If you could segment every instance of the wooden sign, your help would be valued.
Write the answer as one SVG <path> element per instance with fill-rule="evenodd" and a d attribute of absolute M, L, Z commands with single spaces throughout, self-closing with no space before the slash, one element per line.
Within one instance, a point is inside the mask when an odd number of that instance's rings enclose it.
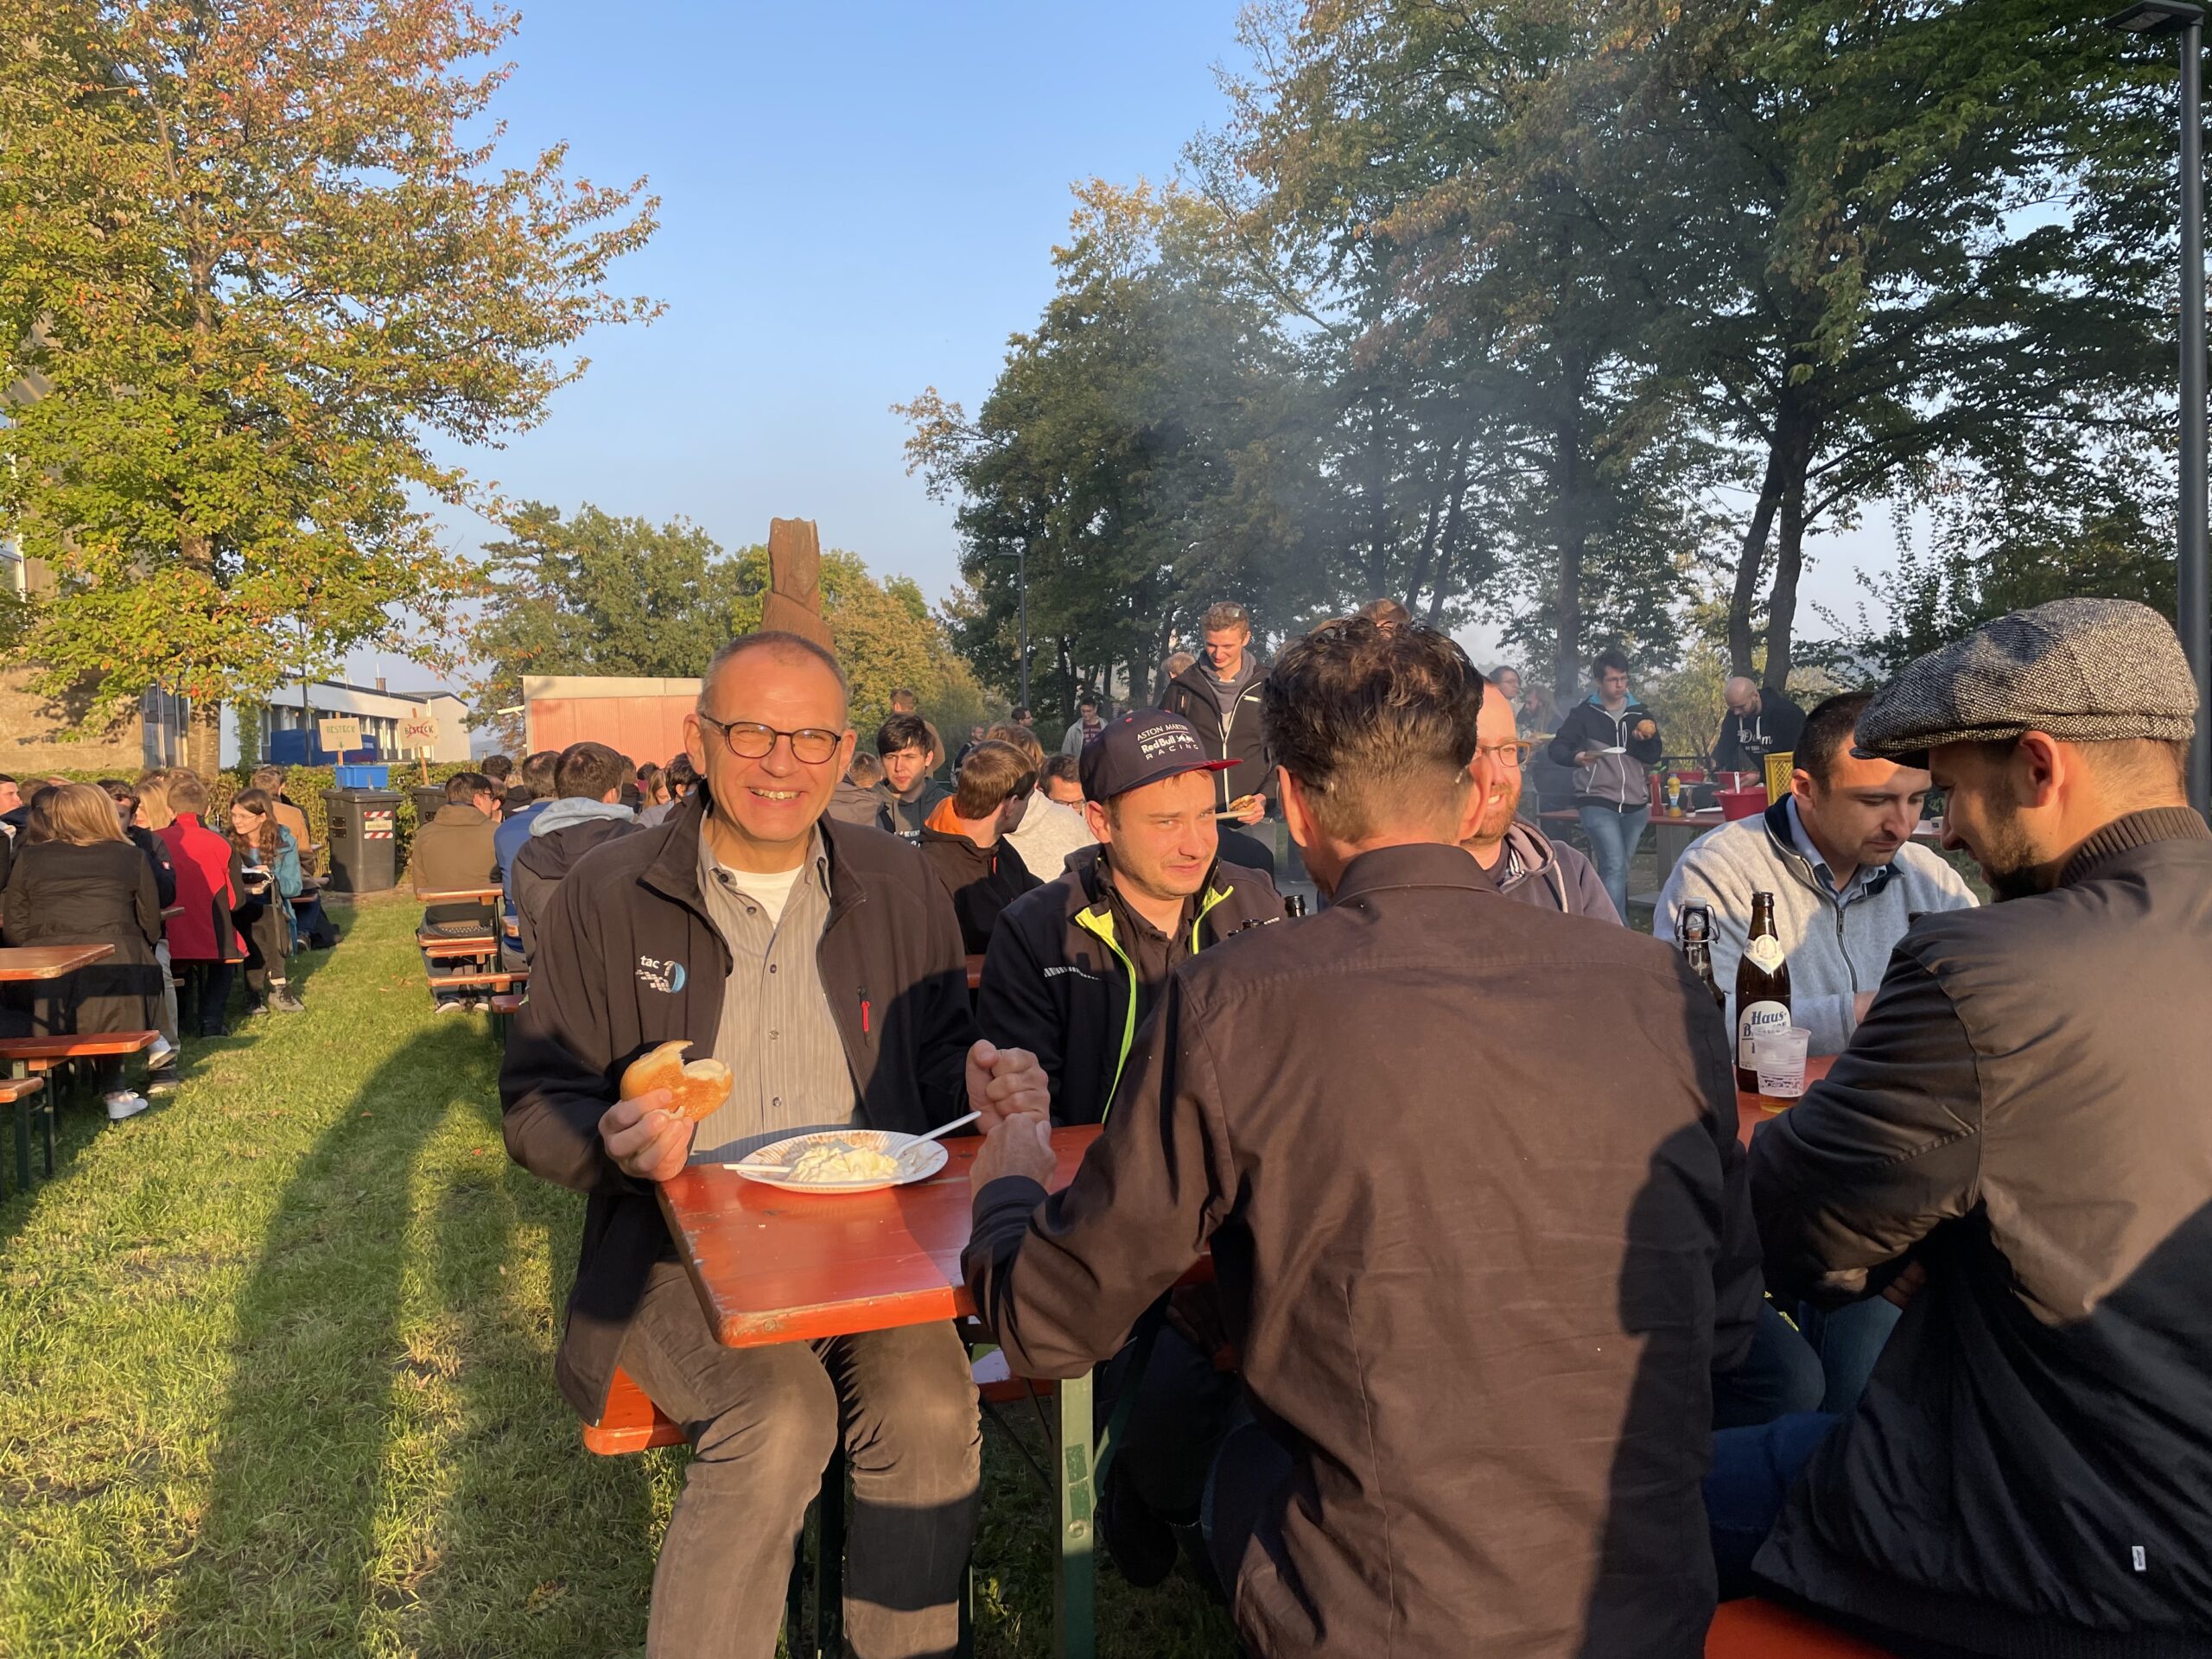
<path fill-rule="evenodd" d="M 399 728 L 400 741 L 406 746 L 425 751 L 434 748 L 438 740 L 439 726 L 435 715 L 426 708 L 409 713 L 403 720 Z"/>
<path fill-rule="evenodd" d="M 320 720 L 318 723 L 319 743 L 322 748 L 342 755 L 362 747 L 360 723 L 357 717 L 332 717 Z"/>

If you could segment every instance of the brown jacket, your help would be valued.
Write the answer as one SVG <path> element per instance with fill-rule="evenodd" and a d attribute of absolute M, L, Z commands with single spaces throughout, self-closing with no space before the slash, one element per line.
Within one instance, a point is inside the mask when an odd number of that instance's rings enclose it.
<path fill-rule="evenodd" d="M 1709 997 L 1666 946 L 1615 925 L 1504 901 L 1458 847 L 1419 845 L 1371 851 L 1351 865 L 1330 908 L 1306 920 L 1237 933 L 1179 966 L 1141 1033 L 1099 1141 L 1067 1191 L 1046 1201 L 1033 1182 L 999 1180 L 982 1192 L 964 1268 L 977 1305 L 1018 1375 L 1068 1376 L 1115 1351 L 1144 1309 L 1209 1247 L 1253 1410 L 1292 1454 L 1295 1471 L 1274 1514 L 1263 1516 L 1231 1605 L 1249 1646 L 1275 1659 L 1448 1659 L 1503 1652 L 1689 1659 L 1700 1653 L 1715 1591 L 1700 1486 L 1709 1456 L 1710 1370 L 1739 1362 L 1760 1295 L 1724 1032 Z"/>
<path fill-rule="evenodd" d="M 1897 947 L 1874 1004 L 1827 1078 L 1754 1137 L 1751 1161 L 1758 1219 L 1777 1283 L 1847 1296 L 1881 1284 L 1910 1256 L 1926 1271 L 1856 1409 L 1821 1446 L 1755 1568 L 1804 1597 L 1904 1632 L 1986 1654 L 2149 1659 L 2212 1651 L 2212 1321 L 2205 1301 L 2212 1268 L 2212 830 L 2186 808 L 2126 816 L 2089 838 L 2049 893 L 1921 918 Z"/>
<path fill-rule="evenodd" d="M 493 888 L 500 886 L 493 836 L 495 826 L 490 817 L 471 804 L 449 803 L 440 809 L 431 822 L 418 828 L 411 848 L 410 872 L 416 893 L 455 892 Z M 469 906 L 433 906 L 433 920 L 457 918 L 474 913 Z"/>

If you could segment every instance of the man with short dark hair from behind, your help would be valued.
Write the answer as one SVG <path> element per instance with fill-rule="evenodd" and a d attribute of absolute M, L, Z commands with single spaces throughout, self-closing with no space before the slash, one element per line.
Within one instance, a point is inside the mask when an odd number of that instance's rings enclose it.
<path fill-rule="evenodd" d="M 504 895 L 502 906 L 503 930 L 501 955 L 504 965 L 514 969 L 526 967 L 526 954 L 519 945 L 512 874 L 513 862 L 528 842 L 535 820 L 557 792 L 556 774 L 561 751 L 540 750 L 527 754 L 518 773 L 522 785 L 532 798 L 529 804 L 518 805 L 506 811 L 494 829 L 493 847 Z"/>
<path fill-rule="evenodd" d="M 410 869 L 413 887 L 417 893 L 467 892 L 499 887 L 500 876 L 494 842 L 498 802 L 493 782 L 482 772 L 463 771 L 448 777 L 444 786 L 445 802 L 429 823 L 418 823 L 410 851 Z M 426 905 L 422 919 L 426 926 L 457 935 L 496 927 L 502 909 L 490 901 L 454 902 Z M 450 988 L 434 992 L 434 1004 L 440 1012 L 459 1011 L 488 1002 L 473 991 Z"/>
<path fill-rule="evenodd" d="M 953 795 L 936 805 L 918 839 L 925 861 L 951 895 L 968 954 L 981 955 L 988 949 L 993 927 L 1004 906 L 1039 884 L 1006 835 L 1020 825 L 1034 785 L 1034 767 L 1020 750 L 1007 742 L 978 741 L 956 777 Z"/>
<path fill-rule="evenodd" d="M 524 957 L 533 952 L 539 926 L 552 893 L 588 852 L 607 841 L 634 833 L 641 827 L 631 809 L 620 804 L 620 787 L 627 769 L 621 756 L 607 746 L 592 741 L 570 745 L 559 756 L 556 776 L 556 797 L 532 816 L 529 837 L 511 867 L 509 889 L 515 901 Z"/>
<path fill-rule="evenodd" d="M 1023 754 L 1036 779 L 1019 823 L 1007 831 L 1007 839 L 1040 881 L 1052 880 L 1065 868 L 1069 856 L 1095 844 L 1095 838 L 1082 817 L 1079 784 L 1073 805 L 1052 798 L 1046 790 L 1046 778 L 1053 762 L 1065 762 L 1071 770 L 1077 763 L 1070 757 L 1046 754 L 1033 731 L 1011 721 L 995 724 L 985 734 L 988 738 L 1012 745 Z"/>
<path fill-rule="evenodd" d="M 1830 1300 L 1886 1294 L 1904 1310 L 1855 1409 L 1720 1436 L 1708 1497 L 1724 1576 L 1758 1579 L 1866 1626 L 1885 1648 L 2082 1658 L 2200 1654 L 2212 1624 L 2212 1332 L 2204 1291 L 2212 1276 L 2212 829 L 2186 804 L 2183 760 L 2197 711 L 2194 677 L 2168 620 L 2131 601 L 2069 598 L 2000 618 L 1904 669 L 1859 715 L 1854 749 L 1929 773 L 1945 796 L 1945 845 L 1971 854 L 1999 902 L 1919 918 L 1897 947 L 1871 1007 L 1828 1075 L 1751 1139 L 1752 1201 L 1776 1287 Z"/>
<path fill-rule="evenodd" d="M 926 721 L 913 713 L 893 713 L 882 722 L 876 735 L 877 754 L 884 771 L 877 827 L 912 838 L 918 835 L 931 811 L 952 791 L 933 778 L 935 733 Z"/>
<path fill-rule="evenodd" d="M 1041 1123 L 1001 1116 L 974 1165 L 975 1225 L 963 1265 L 976 1309 L 1018 1376 L 1075 1376 L 1103 1358 L 1208 1245 L 1254 1421 L 1230 1433 L 1214 1464 L 1201 1517 L 1243 1638 L 1255 1652 L 1325 1659 L 1455 1659 L 1482 1652 L 1694 1656 L 1712 1617 L 1714 1582 L 1699 1490 L 1709 1452 L 1710 1371 L 1740 1359 L 1759 1297 L 1728 1058 L 1705 990 L 1671 950 L 1646 936 L 1503 900 L 1459 844 L 1479 812 L 1469 782 L 1483 682 L 1457 645 L 1440 633 L 1351 620 L 1290 644 L 1265 680 L 1267 734 L 1287 824 L 1332 906 L 1297 923 L 1248 929 L 1177 967 L 1139 1034 L 1101 1134 L 1065 1192 L 1046 1197 L 1052 1164 Z M 1605 1008 L 1604 1040 L 1592 1041 L 1591 1009 Z"/>
<path fill-rule="evenodd" d="M 976 1041 L 957 925 L 949 900 L 912 845 L 822 816 L 855 744 L 842 672 L 826 650 L 797 635 L 763 632 L 730 642 L 707 667 L 685 738 L 706 787 L 670 823 L 596 848 L 557 888 L 501 1075 L 506 1144 L 516 1160 L 548 1179 L 588 1194 L 580 1261 L 556 1371 L 565 1395 L 587 1421 L 598 1421 L 618 1366 L 691 1436 L 694 1446 L 656 1570 L 646 1652 L 766 1659 L 775 1652 L 794 1548 L 833 1445 L 849 1450 L 853 1499 L 845 1582 L 845 1639 L 860 1659 L 952 1653 L 980 1493 L 978 1412 L 967 1349 L 950 1321 L 742 1350 L 719 1344 L 664 1223 L 655 1189 L 692 1159 L 721 1160 L 798 1131 L 833 1124 L 919 1134 L 988 1105 L 1042 1113 L 1050 1096 L 1033 1058 Z M 733 1071 L 730 1098 L 697 1125 L 671 1116 L 666 1091 L 619 1100 L 614 1081 L 635 1056 L 662 1040 L 684 1040 Z"/>

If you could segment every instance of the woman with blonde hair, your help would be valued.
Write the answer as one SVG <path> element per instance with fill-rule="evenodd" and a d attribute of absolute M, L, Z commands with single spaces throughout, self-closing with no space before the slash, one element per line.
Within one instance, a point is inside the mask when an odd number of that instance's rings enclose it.
<path fill-rule="evenodd" d="M 36 792 L 0 907 L 10 945 L 108 944 L 113 948 L 110 957 L 54 981 L 31 982 L 27 988 L 34 1034 L 53 1036 L 160 1030 L 162 977 L 156 953 L 162 937 L 161 909 L 151 865 L 123 831 L 115 804 L 104 789 L 72 782 Z M 122 1087 L 123 1058 L 116 1055 L 94 1061 L 109 1119 L 120 1121 L 145 1109 L 146 1098 Z M 163 1037 L 147 1052 L 149 1064 L 158 1068 L 173 1062 L 174 1046 Z"/>
<path fill-rule="evenodd" d="M 289 989 L 284 965 L 291 947 L 290 900 L 303 890 L 297 844 L 290 831 L 276 823 L 272 798 L 263 790 L 250 787 L 236 795 L 230 804 L 231 842 L 238 857 L 240 901 L 232 911 L 232 921 L 245 941 L 245 976 L 250 1014 L 303 1012 L 303 1005 Z"/>

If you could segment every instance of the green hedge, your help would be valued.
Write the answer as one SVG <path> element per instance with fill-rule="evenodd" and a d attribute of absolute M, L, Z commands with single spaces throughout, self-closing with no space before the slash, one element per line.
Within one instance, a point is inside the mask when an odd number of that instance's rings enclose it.
<path fill-rule="evenodd" d="M 324 795 L 336 786 L 334 767 L 287 766 L 285 793 L 300 808 L 308 823 L 311 842 L 327 849 L 328 841 L 328 816 Z M 423 767 L 412 761 L 391 765 L 392 789 L 401 796 L 396 810 L 397 859 L 403 880 L 418 819 L 413 791 L 423 779 Z M 209 778 L 210 819 L 220 828 L 232 795 L 249 786 L 251 766 L 229 769 Z M 118 774 L 111 772 L 59 769 L 37 774 L 94 783 Z M 473 769 L 471 763 L 434 763 L 428 767 L 429 783 L 439 785 L 454 773 Z M 321 867 L 327 870 L 327 857 Z"/>

